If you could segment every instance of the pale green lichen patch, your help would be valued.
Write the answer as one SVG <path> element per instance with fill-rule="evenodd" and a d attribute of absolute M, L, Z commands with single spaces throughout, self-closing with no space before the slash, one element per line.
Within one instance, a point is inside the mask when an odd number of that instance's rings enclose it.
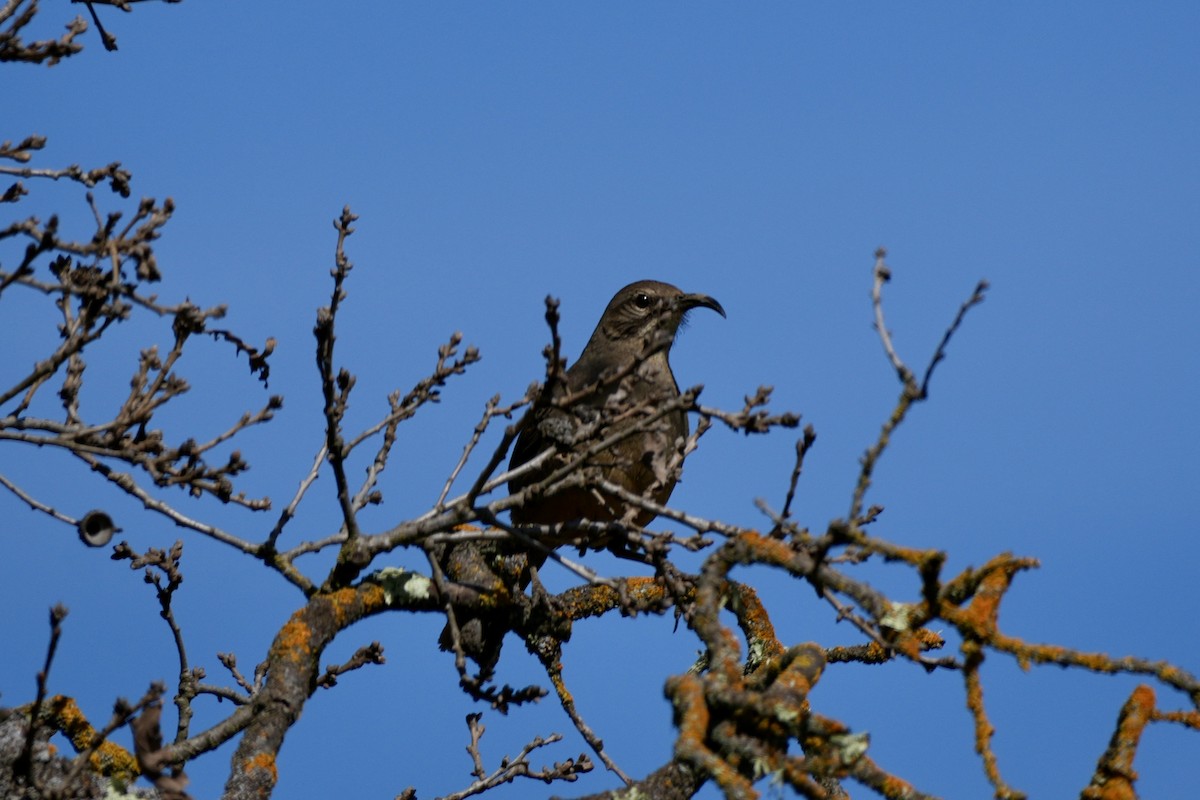
<path fill-rule="evenodd" d="M 432 582 L 429 578 L 419 573 L 395 567 L 386 567 L 371 574 L 367 579 L 383 588 L 385 600 L 390 606 L 395 598 L 402 597 L 426 599 L 430 597 Z"/>
<path fill-rule="evenodd" d="M 425 599 L 430 597 L 432 582 L 430 579 L 423 575 L 412 573 L 405 584 L 405 590 L 409 596 Z"/>
<path fill-rule="evenodd" d="M 880 620 L 880 625 L 896 631 L 904 631 L 909 629 L 910 625 L 910 612 L 912 608 L 910 604 L 894 602 L 890 604 L 889 610 Z"/>
<path fill-rule="evenodd" d="M 778 707 L 774 710 L 774 714 L 779 721 L 787 725 L 789 725 L 801 719 L 802 715 L 799 710 L 783 707 Z"/>
<path fill-rule="evenodd" d="M 750 644 L 748 662 L 753 665 L 756 665 L 763 660 L 766 649 L 766 643 L 761 640 L 755 640 Z"/>
<path fill-rule="evenodd" d="M 869 745 L 869 733 L 864 732 L 855 734 L 837 734 L 830 737 L 828 742 L 836 748 L 843 765 L 851 765 L 865 754 Z"/>
<path fill-rule="evenodd" d="M 105 791 L 104 800 L 140 800 L 140 796 L 135 794 L 129 793 L 123 790 L 124 787 L 114 781 L 106 784 Z"/>

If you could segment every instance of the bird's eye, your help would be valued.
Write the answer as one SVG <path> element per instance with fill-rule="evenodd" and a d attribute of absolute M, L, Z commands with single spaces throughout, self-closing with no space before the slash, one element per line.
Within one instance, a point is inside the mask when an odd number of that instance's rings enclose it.
<path fill-rule="evenodd" d="M 647 293 L 641 292 L 636 294 L 633 299 L 634 303 L 638 308 L 643 309 L 649 308 L 651 304 L 651 298 Z"/>

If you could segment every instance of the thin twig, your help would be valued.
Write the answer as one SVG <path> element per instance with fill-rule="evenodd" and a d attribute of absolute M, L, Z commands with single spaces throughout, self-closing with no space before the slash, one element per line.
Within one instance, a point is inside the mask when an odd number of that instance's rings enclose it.
<path fill-rule="evenodd" d="M 519 777 L 534 779 L 547 784 L 556 781 L 574 782 L 578 775 L 592 770 L 592 765 L 586 756 L 557 763 L 552 767 L 533 770 L 528 761 L 529 755 L 536 749 L 561 741 L 561 735 L 556 733 L 543 737 L 536 737 L 522 748 L 515 758 L 503 757 L 500 766 L 489 775 L 486 771 L 478 746 L 485 729 L 480 722 L 481 714 L 473 713 L 466 716 L 472 742 L 466 747 L 472 760 L 472 776 L 477 779 L 465 789 L 443 796 L 438 800 L 460 800 L 480 794 L 498 786 L 512 782 Z"/>
<path fill-rule="evenodd" d="M 783 519 L 789 519 L 791 515 L 791 506 L 795 497 L 798 481 L 801 475 L 805 456 L 814 443 L 817 436 L 812 425 L 806 425 L 802 437 L 798 439 L 795 446 L 796 458 L 789 482 L 784 504 L 779 516 Z"/>
<path fill-rule="evenodd" d="M 50 621 L 51 633 L 43 666 L 36 676 L 36 695 L 30 711 L 30 723 L 24 748 L 18 762 L 17 772 L 23 771 L 27 782 L 32 783 L 33 773 L 33 748 L 42 706 L 45 701 L 50 670 L 53 662 L 62 632 L 61 624 L 68 614 L 68 609 L 61 604 L 57 604 L 50 609 Z"/>
<path fill-rule="evenodd" d="M 912 373 L 900 358 L 896 350 L 885 322 L 882 301 L 882 286 L 892 278 L 890 268 L 885 264 L 886 249 L 880 247 L 875 253 L 876 260 L 873 269 L 873 279 L 871 295 L 874 315 L 874 326 L 879 336 L 887 357 L 896 371 L 901 382 L 907 387 L 915 382 Z"/>
<path fill-rule="evenodd" d="M 26 493 L 2 474 L 0 474 L 0 484 L 7 488 L 20 499 L 29 505 L 33 510 L 40 511 L 73 527 L 78 525 L 78 520 L 56 510 L 52 507 L 42 503 Z"/>
<path fill-rule="evenodd" d="M 323 442 L 307 475 L 302 479 L 294 496 L 281 513 L 280 517 L 269 534 L 264 547 L 272 551 L 276 549 L 278 539 L 282 533 L 284 528 L 294 516 L 299 505 L 308 490 L 318 477 L 320 468 L 327 454 L 327 445 Z"/>
<path fill-rule="evenodd" d="M 498 415 L 497 409 L 501 396 L 497 394 L 490 397 L 485 406 L 484 414 L 473 430 L 472 434 L 461 455 L 444 484 L 433 509 L 436 513 L 444 510 L 446 497 L 468 460 L 471 453 L 477 445 L 492 419 Z"/>
<path fill-rule="evenodd" d="M 973 307 L 983 302 L 989 283 L 985 280 L 979 280 L 971 296 L 962 303 L 952 323 L 946 330 L 926 370 L 922 380 L 920 393 L 922 398 L 927 397 L 929 384 L 934 370 L 938 363 L 944 359 L 946 350 L 951 339 L 959 329 L 968 311 Z"/>
<path fill-rule="evenodd" d="M 562 674 L 561 659 L 548 652 L 539 651 L 539 657 L 559 699 L 560 704 L 571 720 L 577 730 L 608 770 L 615 774 L 628 786 L 633 785 L 633 781 L 611 758 L 604 749 L 603 742 L 587 724 L 578 712 L 573 696 L 566 686 Z"/>

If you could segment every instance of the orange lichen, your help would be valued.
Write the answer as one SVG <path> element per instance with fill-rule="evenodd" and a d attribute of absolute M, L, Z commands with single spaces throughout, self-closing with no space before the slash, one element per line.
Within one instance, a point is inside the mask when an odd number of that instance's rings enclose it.
<path fill-rule="evenodd" d="M 925 649 L 939 649 L 945 646 L 945 638 L 940 634 L 926 628 L 919 628 L 914 634 Z"/>
<path fill-rule="evenodd" d="M 873 787 L 877 789 L 889 800 L 906 800 L 912 797 L 917 793 L 915 787 L 906 781 L 893 775 L 888 774 L 883 780 L 881 784 Z"/>
<path fill-rule="evenodd" d="M 335 626 L 339 630 L 345 628 L 349 623 L 357 620 L 361 615 L 361 597 L 358 588 L 346 587 L 325 596 L 334 615 Z"/>
<path fill-rule="evenodd" d="M 962 614 L 962 620 L 972 626 L 977 636 L 986 637 L 994 634 L 997 622 L 1000 602 L 1009 586 L 1011 575 L 1000 569 L 989 569 L 985 567 L 985 573 L 968 608 Z"/>
<path fill-rule="evenodd" d="M 574 700 L 561 675 L 561 662 L 555 662 L 551 668 L 549 676 L 561 703 L 565 706 L 569 705 L 574 708 Z"/>
<path fill-rule="evenodd" d="M 67 737 L 76 752 L 83 752 L 94 746 L 98 732 L 89 722 L 73 698 L 63 695 L 55 695 L 47 700 L 45 706 L 46 719 L 53 728 Z M 98 746 L 89 759 L 92 770 L 98 774 L 124 781 L 131 781 L 140 774 L 135 757 L 124 748 L 114 743 L 105 741 Z"/>
<path fill-rule="evenodd" d="M 364 606 L 364 616 L 370 614 L 387 609 L 387 594 L 381 586 L 373 583 L 364 583 L 357 588 L 357 593 Z"/>
<path fill-rule="evenodd" d="M 965 657 L 963 674 L 966 685 L 967 705 L 973 717 L 975 726 L 975 748 L 983 763 L 985 774 L 995 789 L 995 797 L 1011 800 L 1023 800 L 1025 795 L 1007 785 L 1000 774 L 998 760 L 990 745 L 995 729 L 987 715 L 983 701 L 983 688 L 979 671 L 984 659 L 984 652 L 981 645 L 974 641 L 963 642 L 962 651 Z"/>
<path fill-rule="evenodd" d="M 676 755 L 709 774 L 728 796 L 753 798 L 757 796 L 748 781 L 740 775 L 729 763 L 718 757 L 705 744 L 711 721 L 711 716 L 705 699 L 702 681 L 694 675 L 683 675 L 668 679 L 667 691 L 676 709 L 676 718 L 680 733 L 675 746 Z"/>
<path fill-rule="evenodd" d="M 62 695 L 57 695 L 49 699 L 46 706 L 54 727 L 63 734 L 71 741 L 77 752 L 86 749 L 91 743 L 96 733 L 73 698 Z"/>
<path fill-rule="evenodd" d="M 268 772 L 270 777 L 270 783 L 275 784 L 278 780 L 278 773 L 274 754 L 270 753 L 258 753 L 246 762 L 244 769 L 246 773 L 256 770 L 264 770 Z"/>
<path fill-rule="evenodd" d="M 1196 730 L 1200 730 L 1200 712 L 1192 711 L 1179 711 L 1169 712 L 1155 711 L 1154 716 L 1154 720 L 1159 721 L 1174 722 Z"/>
<path fill-rule="evenodd" d="M 768 613 L 754 589 L 745 584 L 730 582 L 728 586 L 731 594 L 731 608 L 738 617 L 739 624 L 745 634 L 755 656 L 760 660 L 780 656 L 785 651 L 778 639 Z"/>
<path fill-rule="evenodd" d="M 135 756 L 119 745 L 110 741 L 104 741 L 89 760 L 92 770 L 98 774 L 124 781 L 133 781 L 140 773 Z"/>
<path fill-rule="evenodd" d="M 914 635 L 913 631 L 903 631 L 897 633 L 892 639 L 890 643 L 893 649 L 914 661 L 918 660 L 923 649 L 920 637 Z"/>
<path fill-rule="evenodd" d="M 785 566 L 792 561 L 796 553 L 791 544 L 783 540 L 767 537 L 755 531 L 743 531 L 729 542 L 736 542 L 752 551 L 754 555 L 752 561 L 760 561 Z"/>
<path fill-rule="evenodd" d="M 1117 727 L 1105 752 L 1099 760 L 1090 785 L 1081 794 L 1082 800 L 1136 800 L 1137 794 L 1133 785 L 1137 778 L 1133 763 L 1142 733 L 1147 723 L 1153 719 L 1156 701 L 1154 692 L 1148 685 L 1138 685 L 1121 709 Z"/>
<path fill-rule="evenodd" d="M 312 631 L 309 625 L 303 620 L 304 608 L 295 613 L 283 627 L 280 632 L 273 647 L 272 657 L 285 659 L 296 664 L 301 664 L 312 657 Z"/>
<path fill-rule="evenodd" d="M 658 602 L 664 595 L 664 587 L 657 579 L 650 577 L 631 577 L 626 580 L 626 589 L 630 596 L 642 603 Z"/>
<path fill-rule="evenodd" d="M 614 588 L 597 584 L 577 588 L 563 593 L 560 597 L 562 611 L 568 619 L 575 620 L 601 616 L 605 613 L 619 606 L 621 601 L 621 593 Z M 644 577 L 625 578 L 625 592 L 638 608 L 655 607 L 664 602 L 667 596 L 665 587 L 654 578 Z"/>

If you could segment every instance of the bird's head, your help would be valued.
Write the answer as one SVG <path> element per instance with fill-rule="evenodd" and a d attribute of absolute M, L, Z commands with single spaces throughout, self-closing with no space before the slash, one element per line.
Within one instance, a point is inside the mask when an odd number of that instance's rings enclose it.
<path fill-rule="evenodd" d="M 617 292 L 608 305 L 592 338 L 599 335 L 611 341 L 636 345 L 639 350 L 662 340 L 669 345 L 690 310 L 701 307 L 712 309 L 724 317 L 725 312 L 720 303 L 709 295 L 685 293 L 671 284 L 649 280 L 643 280 L 628 285 Z"/>

